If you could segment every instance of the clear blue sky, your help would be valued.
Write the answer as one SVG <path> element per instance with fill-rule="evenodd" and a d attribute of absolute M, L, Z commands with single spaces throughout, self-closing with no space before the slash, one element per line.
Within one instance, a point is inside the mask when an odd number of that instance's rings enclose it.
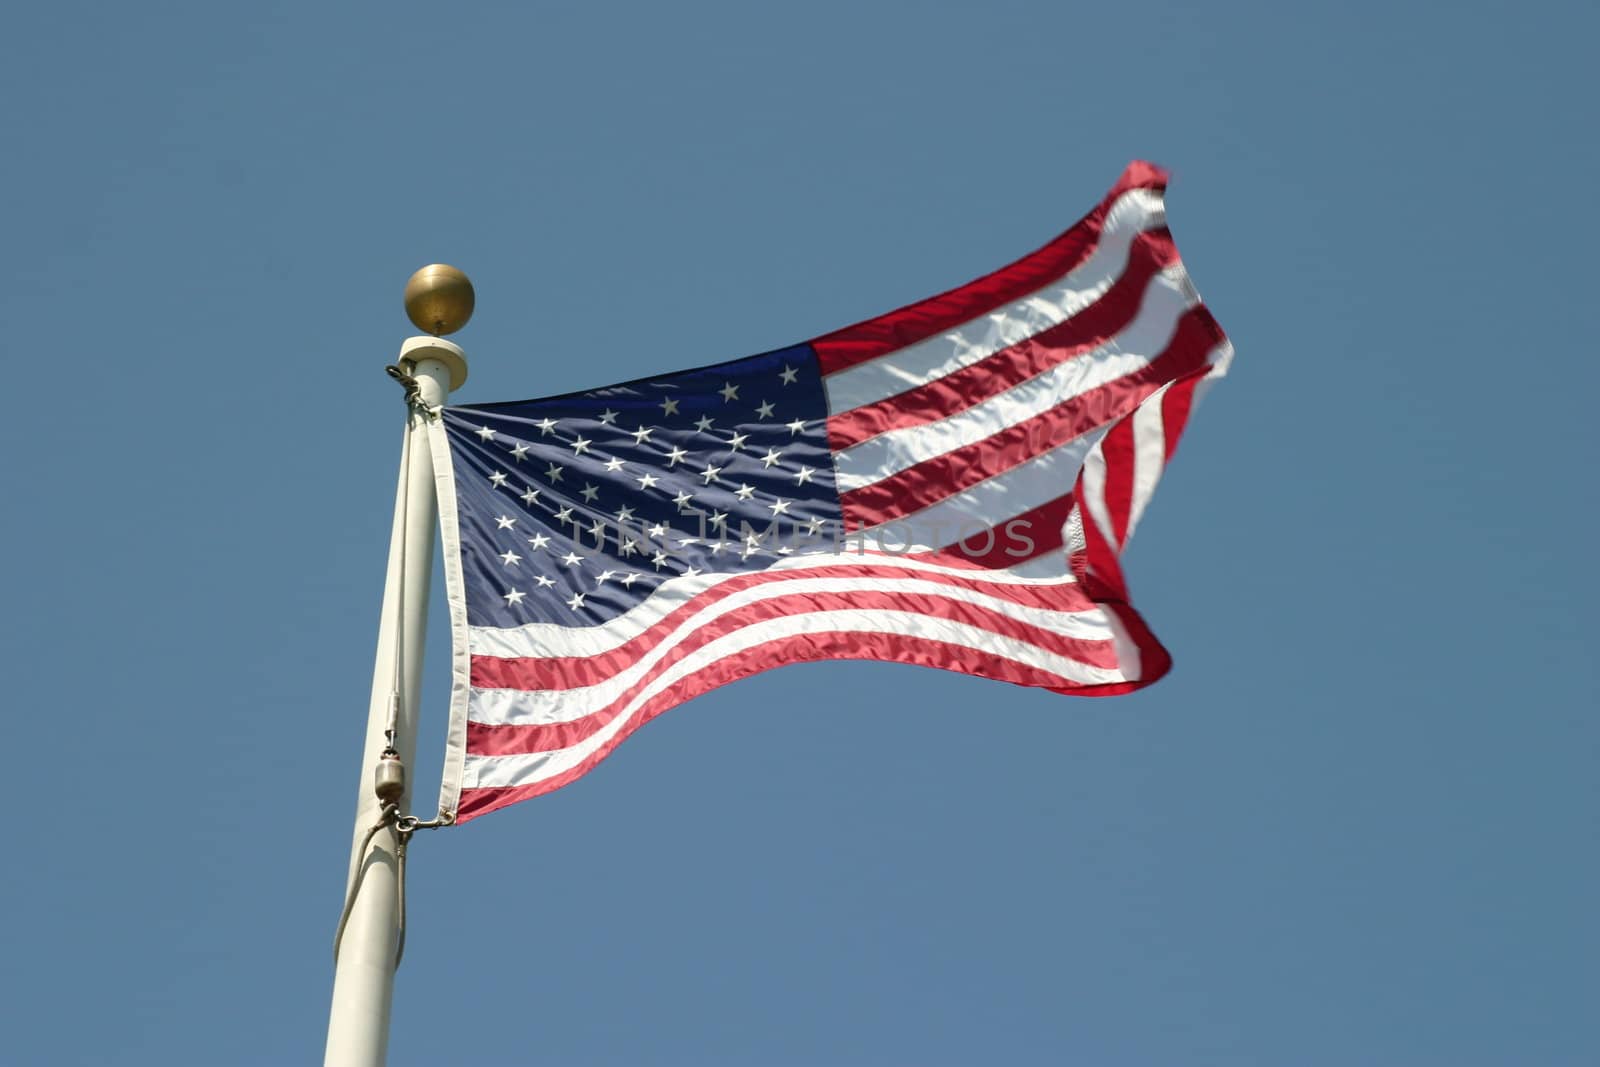
<path fill-rule="evenodd" d="M 479 288 L 465 403 L 569 391 L 792 343 L 966 280 L 1038 245 L 1082 214 L 1134 156 L 1172 167 L 1172 226 L 1198 285 L 1238 348 L 1233 375 L 1210 394 L 1130 551 L 1133 591 L 1178 665 L 1153 691 L 1109 701 L 1075 700 L 908 667 L 831 663 L 770 673 L 670 712 L 575 787 L 415 844 L 409 955 L 400 976 L 391 1062 L 597 1064 L 1574 1065 L 1600 1063 L 1596 683 L 1594 218 L 1594 11 L 1539 2 L 1510 5 L 1061 4 L 527 5 L 28 4 L 8 8 L 0 76 L 0 312 L 5 352 L 3 784 L 9 798 L 0 897 L 0 1063 L 292 1065 L 320 1059 L 402 417 L 399 392 L 381 373 L 407 333 L 399 291 L 414 267 L 440 259 L 466 268 Z M 442 617 L 429 665 L 423 794 L 435 779 L 444 723 Z"/>

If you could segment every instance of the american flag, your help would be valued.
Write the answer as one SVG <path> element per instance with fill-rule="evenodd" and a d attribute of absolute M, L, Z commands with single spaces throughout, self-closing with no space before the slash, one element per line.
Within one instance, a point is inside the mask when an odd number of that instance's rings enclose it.
<path fill-rule="evenodd" d="M 1232 350 L 1185 275 L 1164 220 L 1165 171 L 1134 162 L 1094 211 L 1042 249 L 971 284 L 803 344 L 722 364 L 547 399 L 445 408 L 432 430 L 439 484 L 455 658 L 450 740 L 440 808 L 462 821 L 572 783 L 651 717 L 711 689 L 776 665 L 825 659 L 870 659 L 921 664 L 1072 694 L 1111 695 L 1146 686 L 1166 673 L 1171 659 L 1129 603 L 1119 557 L 1177 443 L 1201 384 L 1224 374 Z"/>

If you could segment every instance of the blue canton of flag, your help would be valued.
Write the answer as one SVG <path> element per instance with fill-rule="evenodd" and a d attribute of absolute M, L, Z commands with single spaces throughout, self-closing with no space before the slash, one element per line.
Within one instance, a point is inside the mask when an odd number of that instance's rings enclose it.
<path fill-rule="evenodd" d="M 787 555 L 832 545 L 839 529 L 840 507 L 828 445 L 824 392 L 810 346 L 798 346 L 716 366 L 541 400 L 444 409 L 459 505 L 461 553 L 470 625 L 512 627 L 532 622 L 599 624 L 629 610 L 665 580 L 681 575 L 762 570 Z"/>

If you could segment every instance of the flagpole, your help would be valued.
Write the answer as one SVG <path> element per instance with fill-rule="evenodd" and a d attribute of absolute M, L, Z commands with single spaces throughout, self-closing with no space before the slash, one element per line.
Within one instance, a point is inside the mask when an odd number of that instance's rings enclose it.
<path fill-rule="evenodd" d="M 399 839 L 393 815 L 409 815 L 410 787 L 402 775 L 398 795 L 374 787 L 380 780 L 393 787 L 396 755 L 402 768 L 413 767 L 416 743 L 418 702 L 437 517 L 432 460 L 428 447 L 426 410 L 443 404 L 449 392 L 465 382 L 467 367 L 463 349 L 437 335 L 457 330 L 472 313 L 473 297 L 470 282 L 456 269 L 434 264 L 417 272 L 406 289 L 406 305 L 413 322 L 435 335 L 406 340 L 394 369 L 407 390 L 408 412 L 383 598 L 344 909 L 335 948 L 335 976 L 325 1052 L 325 1067 L 381 1067 L 385 1060 L 400 933 Z M 398 807 L 386 814 L 389 801 Z"/>

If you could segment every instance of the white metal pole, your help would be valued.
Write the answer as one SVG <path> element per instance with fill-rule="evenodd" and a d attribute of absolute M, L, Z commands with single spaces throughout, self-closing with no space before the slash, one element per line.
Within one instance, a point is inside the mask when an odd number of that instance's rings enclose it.
<path fill-rule="evenodd" d="M 424 420 L 413 413 L 406 430 L 382 608 L 367 731 L 365 737 L 347 890 L 364 867 L 338 948 L 325 1058 L 325 1067 L 381 1067 L 385 1060 L 398 942 L 398 903 L 397 836 L 392 825 L 379 831 L 364 850 L 362 844 L 382 813 L 373 785 L 375 766 L 385 746 L 394 703 L 394 745 L 409 773 L 414 764 L 419 693 L 437 513 L 432 464 Z M 416 337 L 402 346 L 400 366 L 417 380 L 421 401 L 432 407 L 443 403 L 451 387 L 465 379 L 466 363 L 460 347 L 435 337 Z M 410 774 L 400 802 L 400 814 L 409 814 Z"/>

